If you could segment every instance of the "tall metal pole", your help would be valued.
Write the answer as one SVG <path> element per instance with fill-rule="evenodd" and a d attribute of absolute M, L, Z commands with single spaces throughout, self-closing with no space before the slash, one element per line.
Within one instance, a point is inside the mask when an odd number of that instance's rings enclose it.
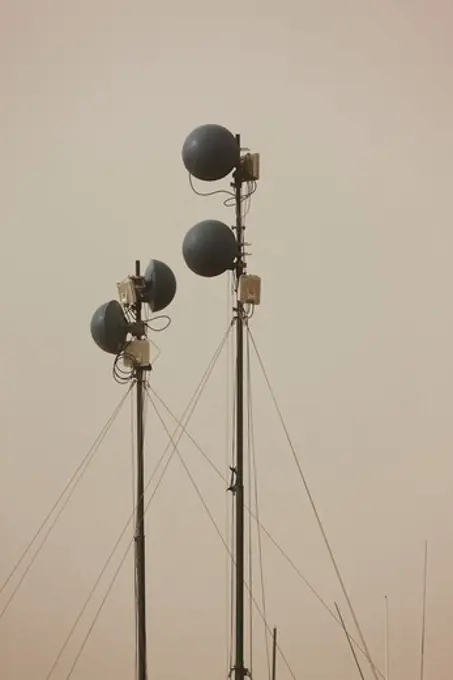
<path fill-rule="evenodd" d="M 385 637 L 384 641 L 385 649 L 385 680 L 389 680 L 390 676 L 390 661 L 389 652 L 390 654 L 389 645 L 389 620 L 388 599 L 385 595 Z"/>
<path fill-rule="evenodd" d="M 144 493 L 144 443 L 143 400 L 146 367 L 137 366 L 135 370 L 136 384 L 136 422 L 137 444 L 137 493 L 135 541 L 136 601 L 137 625 L 138 680 L 147 680 L 147 647 L 146 624 L 146 586 L 145 563 L 145 542 L 144 519 L 145 514 Z M 142 320 L 142 304 L 138 299 L 135 306 L 137 328 L 140 328 Z M 135 275 L 139 280 L 140 274 L 140 262 L 136 260 Z"/>
<path fill-rule="evenodd" d="M 238 249 L 238 256 L 236 268 L 236 286 L 237 290 L 236 303 L 236 463 L 235 495 L 236 499 L 236 551 L 235 558 L 236 562 L 235 583 L 236 590 L 235 599 L 235 680 L 243 680 L 247 673 L 244 663 L 244 479 L 243 475 L 244 463 L 244 373 L 243 369 L 244 347 L 244 307 L 239 298 L 239 278 L 245 272 L 244 249 L 244 227 L 242 219 L 242 170 L 239 164 L 235 172 L 233 181 L 235 196 L 236 222 L 235 226 Z M 237 144 L 240 152 L 240 136 L 236 135 Z"/>
<path fill-rule="evenodd" d="M 144 394 L 146 387 L 146 373 L 151 370 L 150 355 L 150 344 L 147 338 L 148 322 L 142 318 L 142 304 L 148 304 L 152 311 L 161 311 L 170 304 L 176 294 L 176 280 L 172 271 L 163 261 L 151 259 L 142 277 L 139 259 L 135 263 L 135 274 L 117 283 L 119 302 L 112 300 L 98 307 L 91 318 L 90 331 L 93 339 L 100 349 L 115 357 L 113 365 L 113 375 L 116 381 L 123 384 L 132 380 L 136 394 L 136 453 L 137 463 L 134 537 L 134 571 L 136 630 L 136 662 L 137 680 L 147 680 L 146 590 L 145 540 L 144 521 L 145 514 L 144 487 Z M 118 366 L 118 362 L 123 362 L 125 371 Z"/>
<path fill-rule="evenodd" d="M 273 629 L 273 636 L 272 657 L 272 673 L 271 680 L 276 680 L 276 669 L 277 647 L 277 629 L 275 626 Z"/>
<path fill-rule="evenodd" d="M 424 665 L 425 649 L 426 627 L 426 606 L 427 584 L 428 553 L 428 544 L 425 540 L 424 564 L 423 579 L 423 591 L 422 614 L 422 622 L 421 645 L 420 672 L 420 680 L 424 680 Z"/>

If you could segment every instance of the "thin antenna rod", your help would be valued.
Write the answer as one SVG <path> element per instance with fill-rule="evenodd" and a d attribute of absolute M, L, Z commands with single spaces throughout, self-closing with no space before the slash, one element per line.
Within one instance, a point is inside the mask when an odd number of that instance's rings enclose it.
<path fill-rule="evenodd" d="M 424 561 L 423 584 L 423 593 L 422 616 L 421 650 L 420 669 L 420 680 L 423 680 L 424 676 L 424 658 L 425 648 L 426 626 L 426 606 L 427 584 L 428 551 L 428 542 L 425 541 Z"/>
<path fill-rule="evenodd" d="M 385 632 L 384 630 L 385 638 L 384 640 L 385 648 L 384 652 L 385 656 L 385 672 L 386 680 L 389 680 L 390 675 L 389 654 L 389 618 L 388 603 L 388 599 L 385 594 Z"/>
<path fill-rule="evenodd" d="M 271 680 L 276 680 L 276 667 L 277 645 L 277 629 L 275 626 L 273 629 L 273 638 L 272 659 L 272 676 Z"/>
<path fill-rule="evenodd" d="M 146 623 L 146 587 L 145 542 L 144 519 L 145 515 L 144 496 L 144 424 L 143 399 L 145 379 L 145 368 L 140 365 L 135 368 L 136 388 L 136 417 L 137 449 L 137 497 L 135 535 L 135 562 L 137 597 L 136 605 L 137 623 L 138 680 L 147 680 L 147 646 Z M 135 307 L 135 315 L 138 329 L 142 321 L 142 304 L 138 298 Z M 140 275 L 140 261 L 137 260 L 135 266 L 135 276 L 139 279 Z"/>
<path fill-rule="evenodd" d="M 350 636 L 348 632 L 343 618 L 337 603 L 334 603 L 341 624 L 346 636 L 349 646 L 355 662 L 357 668 L 361 678 L 361 680 L 365 680 L 364 675 L 359 662 L 353 645 Z"/>
<path fill-rule="evenodd" d="M 244 307 L 239 298 L 239 279 L 245 270 L 244 251 L 244 227 L 242 219 L 242 170 L 239 162 L 234 174 L 233 180 L 236 220 L 235 228 L 238 247 L 238 254 L 236 268 L 236 286 L 237 292 L 235 313 L 236 331 L 236 476 L 235 485 L 236 511 L 236 534 L 235 609 L 235 680 L 243 680 L 248 673 L 244 664 L 244 479 L 243 475 L 244 461 L 244 381 L 243 368 L 244 346 L 244 328 L 245 318 Z M 240 136 L 236 135 L 237 145 L 240 153 Z"/>

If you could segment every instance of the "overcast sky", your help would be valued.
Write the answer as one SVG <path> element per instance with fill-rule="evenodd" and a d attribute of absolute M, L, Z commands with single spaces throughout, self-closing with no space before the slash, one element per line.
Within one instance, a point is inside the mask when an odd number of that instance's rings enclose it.
<path fill-rule="evenodd" d="M 88 333 L 91 314 L 99 304 L 116 296 L 116 282 L 133 271 L 135 259 L 163 258 L 174 270 L 179 283 L 169 330 L 154 337 L 161 350 L 151 383 L 170 408 L 180 416 L 223 335 L 228 318 L 226 278 L 200 280 L 184 266 L 180 246 L 187 229 L 202 218 L 233 219 L 218 196 L 203 200 L 191 193 L 179 154 L 185 136 L 200 123 L 215 122 L 241 133 L 243 144 L 261 153 L 262 176 L 247 223 L 252 254 L 249 269 L 263 278 L 262 304 L 253 318 L 253 332 L 376 663 L 384 666 L 384 595 L 389 600 L 391 677 L 411 680 L 419 671 L 424 539 L 430 542 L 425 680 L 449 680 L 453 661 L 452 439 L 453 249 L 451 182 L 453 173 L 452 6 L 447 0 L 295 0 L 217 3 L 205 1 L 3 0 L 0 11 L 0 230 L 0 310 L 3 320 L 0 431 L 0 585 L 126 390 L 111 379 L 111 358 L 98 350 Z M 131 405 L 129 399 L 0 623 L 0 675 L 7 680 L 45 679 L 132 508 Z M 172 680 L 196 674 L 201 680 L 225 680 L 227 669 L 227 561 L 223 547 L 178 460 L 173 460 L 147 517 L 150 680 Z M 262 521 L 331 608 L 338 600 L 349 626 L 353 625 L 258 366 L 254 361 L 254 415 Z M 342 631 L 269 542 L 263 537 L 268 619 L 297 678 L 349 680 L 356 672 Z M 133 571 L 128 557 L 74 672 L 73 680 L 134 679 Z M 227 358 L 223 355 L 188 430 L 220 468 L 225 468 L 227 442 L 225 420 Z M 225 528 L 226 489 L 193 446 L 182 440 L 181 451 L 223 533 Z M 118 552 L 51 679 L 65 679 L 120 558 Z M 163 451 L 166 436 L 150 410 L 147 441 L 149 472 Z M 254 676 L 265 678 L 262 626 L 255 615 Z M 21 570 L 0 596 L 0 611 L 21 575 Z M 280 661 L 279 678 L 290 677 Z M 258 568 L 254 583 L 259 598 Z"/>

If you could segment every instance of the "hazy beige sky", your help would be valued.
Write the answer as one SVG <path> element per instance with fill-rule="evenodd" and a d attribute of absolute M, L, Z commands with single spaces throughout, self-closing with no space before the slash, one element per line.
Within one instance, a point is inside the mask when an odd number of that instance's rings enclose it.
<path fill-rule="evenodd" d="M 384 593 L 389 597 L 392 679 L 409 680 L 418 674 L 423 541 L 430 543 L 426 680 L 450 680 L 453 661 L 452 389 L 453 291 L 451 182 L 453 173 L 451 3 L 439 0 L 332 0 L 244 3 L 183 2 L 2 0 L 0 49 L 1 311 L 4 327 L 1 342 L 0 583 L 5 577 L 124 392 L 111 378 L 111 360 L 94 346 L 88 330 L 93 308 L 116 294 L 115 282 L 132 271 L 135 259 L 162 258 L 173 267 L 179 284 L 171 329 L 155 338 L 163 351 L 152 377 L 156 390 L 180 415 L 220 340 L 226 324 L 226 280 L 198 280 L 182 262 L 181 243 L 187 229 L 202 218 L 230 219 L 218 198 L 201 200 L 190 192 L 179 154 L 184 137 L 199 123 L 218 122 L 243 135 L 243 143 L 262 154 L 262 177 L 248 222 L 254 255 L 249 268 L 263 277 L 263 301 L 252 326 L 376 662 L 383 667 Z M 7 680 L 44 679 L 131 509 L 131 413 L 127 405 L 0 624 L 0 675 Z M 148 522 L 150 679 L 168 680 L 196 674 L 201 680 L 226 678 L 226 559 L 221 545 L 179 462 L 175 460 L 151 507 Z M 254 399 L 262 520 L 329 604 L 344 602 L 263 382 L 257 372 Z M 269 624 L 278 626 L 281 645 L 298 678 L 348 680 L 356 674 L 342 632 L 268 542 L 264 542 Z M 73 680 L 133 680 L 132 561 L 127 561 L 74 673 Z M 189 428 L 219 467 L 225 462 L 225 358 Z M 220 525 L 224 528 L 225 490 L 192 446 L 180 446 Z M 106 579 L 52 679 L 64 680 L 108 583 Z M 165 439 L 155 418 L 149 420 L 149 467 L 161 454 Z M 261 627 L 256 622 L 255 677 L 265 677 Z"/>

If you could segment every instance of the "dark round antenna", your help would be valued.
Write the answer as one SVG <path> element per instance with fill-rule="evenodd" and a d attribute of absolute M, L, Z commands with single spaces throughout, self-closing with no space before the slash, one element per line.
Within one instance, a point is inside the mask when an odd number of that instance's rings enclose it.
<path fill-rule="evenodd" d="M 214 181 L 219 180 L 227 176 L 240 161 L 240 150 L 235 136 L 225 127 L 214 124 L 207 124 L 198 127 L 191 132 L 185 140 L 182 150 L 182 159 L 185 167 L 192 176 L 203 181 Z"/>
<path fill-rule="evenodd" d="M 100 306 L 94 313 L 91 320 L 90 329 L 93 340 L 101 349 L 108 353 L 116 355 L 121 352 L 125 344 L 128 332 L 128 324 L 122 308 L 119 302 L 112 300 Z"/>
<path fill-rule="evenodd" d="M 143 300 L 148 303 L 153 312 L 159 312 L 168 306 L 175 297 L 177 285 L 175 276 L 170 267 L 160 260 L 151 259 L 145 271 L 144 277 L 146 286 L 143 295 Z"/>
<path fill-rule="evenodd" d="M 222 222 L 215 220 L 205 220 L 198 223 L 189 230 L 184 239 L 182 248 L 184 260 L 189 268 L 195 273 L 204 277 L 215 277 L 234 267 L 235 261 L 238 255 L 238 244 L 232 229 Z"/>

